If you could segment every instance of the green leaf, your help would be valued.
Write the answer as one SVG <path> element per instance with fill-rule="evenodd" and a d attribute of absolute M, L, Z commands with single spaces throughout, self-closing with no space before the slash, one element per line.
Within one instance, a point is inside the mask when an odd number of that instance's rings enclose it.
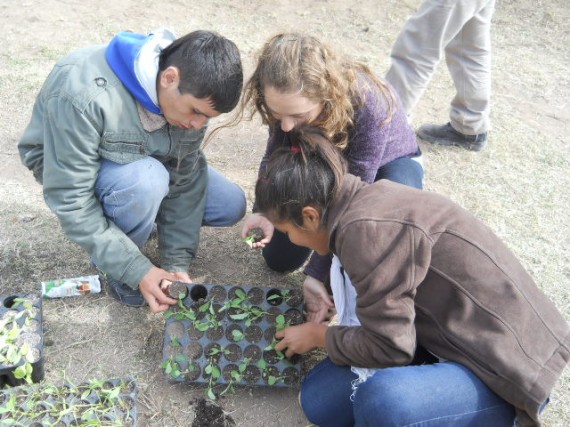
<path fill-rule="evenodd" d="M 236 329 L 232 331 L 232 336 L 235 341 L 239 341 L 243 339 L 244 337 L 244 336 L 243 332 Z"/>
<path fill-rule="evenodd" d="M 207 391 L 207 397 L 212 400 L 216 400 L 216 397 L 214 393 L 211 388 L 208 388 Z"/>
<path fill-rule="evenodd" d="M 212 369 L 212 376 L 214 379 L 218 379 L 221 375 L 221 373 L 220 369 L 215 366 L 213 366 Z"/>
<path fill-rule="evenodd" d="M 13 372 L 14 376 L 18 379 L 22 379 L 26 377 L 27 373 L 25 365 L 19 365 Z"/>
<path fill-rule="evenodd" d="M 241 314 L 236 314 L 230 315 L 230 318 L 234 320 L 242 320 L 248 317 L 248 313 L 239 313 Z"/>

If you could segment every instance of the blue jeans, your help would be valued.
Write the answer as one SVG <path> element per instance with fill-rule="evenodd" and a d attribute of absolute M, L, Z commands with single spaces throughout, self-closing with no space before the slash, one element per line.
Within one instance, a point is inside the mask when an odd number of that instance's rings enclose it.
<path fill-rule="evenodd" d="M 336 366 L 328 357 L 310 371 L 303 383 L 301 391 L 301 405 L 308 419 L 313 423 L 323 427 L 354 426 L 360 427 L 369 426 L 412 426 L 416 427 L 475 426 L 513 426 L 515 415 L 514 407 L 492 392 L 477 376 L 464 366 L 451 362 L 388 368 L 379 370 L 358 387 L 351 401 L 352 388 L 351 383 L 357 376 L 346 366 Z"/>
<path fill-rule="evenodd" d="M 424 170 L 422 164 L 418 161 L 411 157 L 402 157 L 394 160 L 379 168 L 375 178 L 375 182 L 381 179 L 385 179 L 419 189 L 423 189 L 423 184 Z M 418 148 L 416 155 L 416 159 L 421 158 L 421 152 Z"/>
<path fill-rule="evenodd" d="M 95 194 L 102 206 L 105 216 L 114 223 L 136 244 L 140 247 L 147 241 L 152 231 L 154 223 L 162 201 L 169 191 L 169 174 L 165 167 L 157 160 L 152 157 L 148 157 L 128 164 L 120 164 L 107 160 L 102 160 L 98 176 L 95 185 Z M 205 213 L 202 225 L 219 227 L 224 226 L 230 226 L 238 222 L 244 216 L 246 208 L 246 200 L 244 192 L 238 185 L 231 182 L 213 167 L 208 166 L 208 182 Z"/>

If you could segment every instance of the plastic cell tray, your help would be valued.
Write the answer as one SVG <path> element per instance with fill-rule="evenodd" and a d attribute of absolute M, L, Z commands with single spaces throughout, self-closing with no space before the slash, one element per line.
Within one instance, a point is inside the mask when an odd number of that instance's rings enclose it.
<path fill-rule="evenodd" d="M 215 366 L 221 374 L 213 383 L 256 386 L 299 387 L 303 359 L 299 356 L 289 359 L 269 348 L 274 341 L 274 335 L 277 329 L 277 321 L 285 319 L 286 325 L 295 325 L 303 322 L 302 293 L 301 289 L 267 288 L 252 286 L 232 285 L 188 284 L 188 295 L 180 301 L 184 308 L 174 306 L 166 316 L 166 321 L 163 345 L 163 369 L 170 360 L 172 364 L 166 373 L 170 380 L 178 382 L 211 383 L 211 367 Z M 244 307 L 255 307 L 258 317 L 254 319 L 245 315 L 248 311 L 242 308 L 226 308 L 231 301 L 235 301 L 235 296 L 245 294 Z M 187 318 L 184 312 L 189 310 L 194 313 L 196 320 Z M 210 327 L 204 330 L 198 326 L 210 323 Z M 172 365 L 178 371 L 173 374 Z M 237 378 L 235 372 L 240 374 Z"/>
<path fill-rule="evenodd" d="M 31 363 L 33 369 L 31 377 L 33 382 L 40 382 L 44 377 L 43 354 L 44 339 L 42 317 L 42 300 L 39 294 L 33 293 L 27 294 L 17 294 L 0 296 L 0 319 L 8 322 L 6 327 L 12 329 L 14 321 L 20 331 L 15 343 L 19 348 L 24 342 L 28 343 L 34 359 Z M 0 361 L 0 389 L 7 385 L 12 386 L 20 385 L 25 383 L 25 379 L 19 379 L 14 376 L 14 370 L 19 366 L 25 363 L 25 359 L 13 364 Z M 31 308 L 26 308 L 24 304 L 18 300 L 24 300 L 31 303 Z"/>
<path fill-rule="evenodd" d="M 63 427 L 81 425 L 119 425 L 127 427 L 136 427 L 137 423 L 136 401 L 138 392 L 136 384 L 131 378 L 126 379 L 111 379 L 101 382 L 101 386 L 94 387 L 89 383 L 82 383 L 78 385 L 66 384 L 57 387 L 48 385 L 20 386 L 0 391 L 0 427 L 17 425 L 38 427 L 49 426 L 59 426 Z M 118 393 L 111 393 L 117 386 L 121 386 Z"/>

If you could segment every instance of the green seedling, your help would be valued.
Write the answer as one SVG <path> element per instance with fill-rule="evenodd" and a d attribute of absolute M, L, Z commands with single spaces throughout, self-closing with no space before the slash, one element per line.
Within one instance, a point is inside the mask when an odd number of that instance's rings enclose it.
<path fill-rule="evenodd" d="M 193 372 L 196 368 L 193 363 L 189 360 L 183 355 L 179 354 L 173 358 L 173 357 L 163 361 L 161 365 L 167 375 L 176 380 L 181 378 L 190 372 Z M 182 369 L 181 366 L 187 363 L 188 365 L 187 369 Z"/>
<path fill-rule="evenodd" d="M 72 424 L 80 426 L 95 426 L 99 425 L 120 426 L 133 421 L 132 410 L 132 401 L 130 404 L 121 397 L 121 393 L 129 388 L 129 384 L 123 381 L 114 384 L 108 381 L 96 380 L 92 380 L 88 382 L 77 386 L 69 382 L 60 387 L 49 385 L 12 389 L 9 399 L 0 406 L 0 426 L 53 425 L 71 425 L 63 419 L 72 419 Z"/>
<path fill-rule="evenodd" d="M 244 333 L 241 331 L 237 329 L 234 329 L 232 332 L 232 337 L 234 340 L 234 341 L 238 342 L 244 339 L 245 337 Z"/>
<path fill-rule="evenodd" d="M 9 310 L 0 321 L 0 365 L 12 366 L 16 366 L 13 372 L 15 378 L 24 380 L 28 384 L 32 384 L 33 367 L 32 363 L 36 362 L 35 357 L 28 343 L 24 343 L 18 346 L 18 341 L 25 328 L 29 327 L 33 319 L 37 314 L 37 310 L 28 298 L 15 298 L 11 307 L 13 309 L 23 307 L 23 310 Z M 23 318 L 23 327 L 19 327 L 19 322 L 21 323 Z"/>
<path fill-rule="evenodd" d="M 243 242 L 247 244 L 250 248 L 253 248 L 253 244 L 258 242 L 262 240 L 264 238 L 264 234 L 262 229 L 260 228 L 255 228 L 251 230 L 250 231 L 246 237 L 242 239 Z"/>

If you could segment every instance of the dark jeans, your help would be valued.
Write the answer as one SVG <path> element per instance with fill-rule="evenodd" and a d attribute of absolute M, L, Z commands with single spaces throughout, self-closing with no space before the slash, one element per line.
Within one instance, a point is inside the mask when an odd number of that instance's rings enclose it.
<path fill-rule="evenodd" d="M 295 270 L 301 267 L 308 258 L 311 253 L 310 249 L 298 246 L 290 242 L 286 235 L 276 230 L 270 242 L 262 251 L 263 256 L 268 266 L 272 269 L 279 272 L 283 272 Z M 394 160 L 380 168 L 376 176 L 375 181 L 382 179 L 386 179 L 420 189 L 424 188 L 422 187 L 424 172 L 423 168 L 419 162 L 409 157 L 402 157 Z M 422 155 L 418 150 L 417 155 Z"/>

